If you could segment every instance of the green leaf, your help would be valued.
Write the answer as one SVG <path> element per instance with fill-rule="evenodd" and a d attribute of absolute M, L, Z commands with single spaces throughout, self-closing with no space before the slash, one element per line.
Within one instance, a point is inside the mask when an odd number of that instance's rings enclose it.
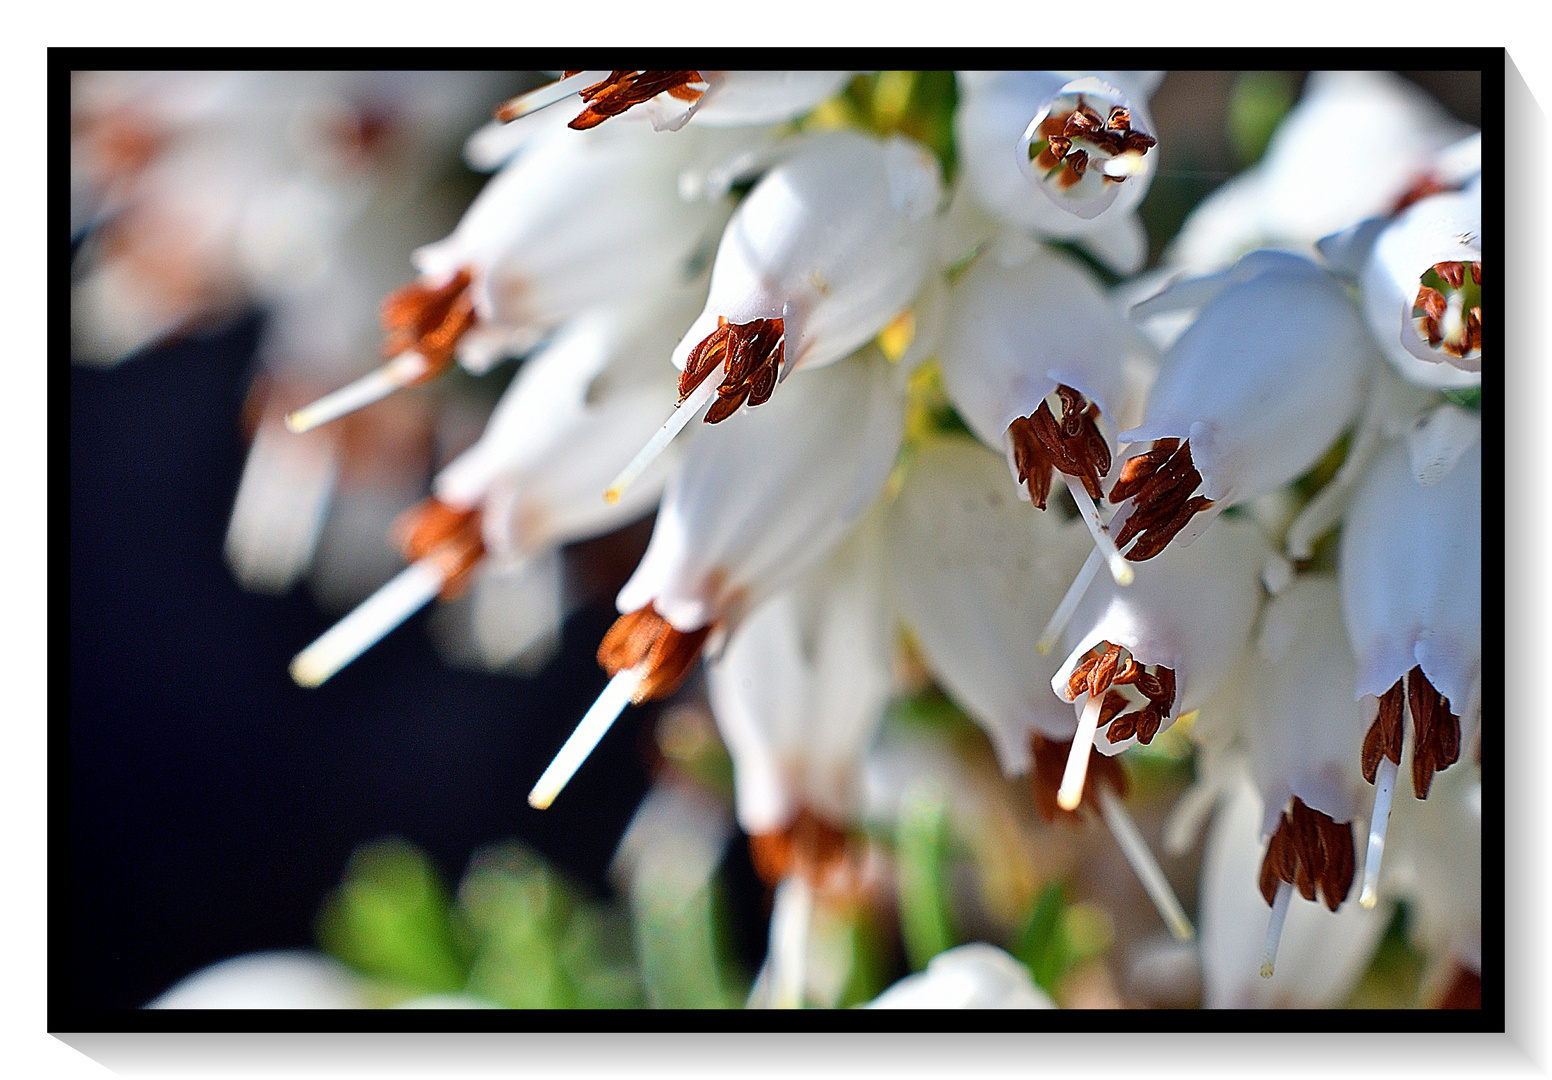
<path fill-rule="evenodd" d="M 315 928 L 320 947 L 362 973 L 421 993 L 459 990 L 464 986 L 466 967 L 457 947 L 447 894 L 428 858 L 418 849 L 401 839 L 390 839 L 359 847 L 349 860 L 341 886 L 325 900 Z"/>
<path fill-rule="evenodd" d="M 908 962 L 913 971 L 923 970 L 932 957 L 954 946 L 956 940 L 951 921 L 947 869 L 949 838 L 946 800 L 942 791 L 931 784 L 920 784 L 906 792 L 896 829 L 897 883 L 901 926 Z"/>
<path fill-rule="evenodd" d="M 1443 396 L 1457 406 L 1477 412 L 1481 412 L 1481 387 L 1476 387 L 1467 389 L 1447 389 L 1442 391 Z"/>

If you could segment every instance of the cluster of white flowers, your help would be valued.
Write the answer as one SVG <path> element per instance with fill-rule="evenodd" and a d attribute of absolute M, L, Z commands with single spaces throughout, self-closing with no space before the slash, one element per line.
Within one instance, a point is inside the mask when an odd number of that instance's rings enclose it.
<path fill-rule="evenodd" d="M 862 827 L 908 814 L 929 767 L 904 767 L 878 744 L 879 725 L 910 667 L 924 669 L 986 733 L 1006 776 L 1026 776 L 1045 820 L 1098 815 L 1179 941 L 1197 933 L 1126 808 L 1127 778 L 1113 758 L 1178 726 L 1197 746 L 1197 778 L 1165 830 L 1170 848 L 1187 848 L 1213 812 L 1198 913 L 1207 1005 L 1336 1004 L 1353 986 L 1399 898 L 1412 904 L 1414 929 L 1440 963 L 1480 973 L 1481 379 L 1480 139 L 1390 76 L 1318 72 L 1258 165 L 1207 199 L 1151 273 L 1139 211 L 1164 151 L 1148 109 L 1160 72 L 957 72 L 951 163 L 905 135 L 845 125 L 823 108 L 854 72 L 582 71 L 511 102 L 468 142 L 467 158 L 496 172 L 447 238 L 414 251 L 416 278 L 384 303 L 387 364 L 287 415 L 292 433 L 312 430 L 453 365 L 481 374 L 510 354 L 528 356 L 477 441 L 436 474 L 432 495 L 397 525 L 410 566 L 295 659 L 295 680 L 317 686 L 433 597 L 491 589 L 509 642 L 541 639 L 560 621 L 558 548 L 657 513 L 651 540 L 597 654 L 611 681 L 528 797 L 546 808 L 628 704 L 668 697 L 704 662 L 706 697 L 735 768 L 736 816 L 775 895 L 769 959 L 754 996 L 771 1005 L 803 1002 L 809 921 L 826 896 L 863 894 L 883 870 Z M 876 1004 L 1050 1007 L 1014 960 L 984 944 L 941 957 Z M 110 261 L 82 289 L 121 288 Z M 114 308 L 80 303 L 78 317 L 111 322 Z M 1333 158 L 1361 142 L 1372 159 Z"/>

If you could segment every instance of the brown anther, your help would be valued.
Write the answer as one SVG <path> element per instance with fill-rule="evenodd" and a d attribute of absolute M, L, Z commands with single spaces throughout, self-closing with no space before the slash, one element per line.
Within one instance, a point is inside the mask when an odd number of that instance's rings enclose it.
<path fill-rule="evenodd" d="M 1107 740 L 1114 745 L 1135 735 L 1140 743 L 1149 745 L 1173 707 L 1175 695 L 1175 675 L 1173 669 L 1158 664 L 1151 672 L 1128 656 L 1126 663 L 1113 682 L 1120 685 L 1130 681 L 1148 702 L 1144 707 L 1117 717 L 1106 730 Z M 1101 726 L 1105 722 L 1102 711 Z"/>
<path fill-rule="evenodd" d="M 695 89 L 690 85 L 705 82 L 698 71 L 611 71 L 607 78 L 582 90 L 580 95 L 587 106 L 568 126 L 578 130 L 590 129 L 610 118 L 665 92 L 680 100 L 695 102 L 705 93 L 705 88 Z"/>
<path fill-rule="evenodd" d="M 1046 509 L 1054 469 L 1080 480 L 1092 499 L 1102 498 L 1100 480 L 1111 468 L 1111 451 L 1098 427 L 1099 409 L 1071 386 L 1059 385 L 1055 390 L 1062 403 L 1062 418 L 1057 422 L 1046 400 L 1028 417 L 1016 418 L 1009 426 L 1007 433 L 1021 483 L 1027 484 L 1032 502 L 1041 509 Z"/>
<path fill-rule="evenodd" d="M 1480 261 L 1475 261 L 1469 264 L 1470 274 L 1472 280 L 1474 284 L 1481 285 L 1481 269 L 1482 265 Z"/>
<path fill-rule="evenodd" d="M 757 874 L 767 886 L 774 887 L 791 873 L 801 874 L 811 885 L 818 887 L 825 878 L 844 863 L 848 850 L 847 833 L 804 807 L 790 825 L 780 831 L 749 835 L 750 856 Z"/>
<path fill-rule="evenodd" d="M 1398 681 L 1379 698 L 1379 709 L 1365 736 L 1362 749 L 1361 765 L 1364 778 L 1371 784 L 1375 783 L 1380 758 L 1385 757 L 1399 767 L 1402 750 L 1404 689 L 1402 679 Z"/>
<path fill-rule="evenodd" d="M 1058 185 L 1064 190 L 1068 189 L 1080 182 L 1088 167 L 1088 153 L 1082 150 L 1074 150 L 1063 159 L 1063 168 L 1058 177 Z"/>
<path fill-rule="evenodd" d="M 1438 320 L 1444 317 L 1447 307 L 1447 302 L 1442 292 L 1425 285 L 1420 287 L 1413 305 L 1414 311 L 1421 310 L 1434 320 Z"/>
<path fill-rule="evenodd" d="M 1074 702 L 1079 695 L 1086 692 L 1090 673 L 1099 662 L 1102 653 L 1092 650 L 1075 668 L 1071 674 L 1066 689 L 1066 699 Z M 1101 645 L 1108 647 L 1109 642 L 1102 642 Z"/>
<path fill-rule="evenodd" d="M 1072 150 L 1072 139 L 1062 136 L 1052 136 L 1048 142 L 1049 149 L 1056 162 L 1060 161 Z"/>
<path fill-rule="evenodd" d="M 1149 451 L 1129 459 L 1123 464 L 1120 474 L 1109 495 L 1110 502 L 1117 503 L 1136 494 L 1146 483 L 1174 454 L 1179 445 L 1179 439 L 1159 439 Z"/>
<path fill-rule="evenodd" d="M 1458 262 L 1441 262 L 1433 265 L 1432 269 L 1439 277 L 1453 288 L 1458 289 L 1463 288 L 1465 275 L 1465 264 Z"/>
<path fill-rule="evenodd" d="M 380 315 L 385 334 L 384 355 L 391 357 L 409 350 L 417 351 L 428 362 L 428 371 L 415 382 L 423 382 L 441 371 L 452 361 L 457 342 L 477 321 L 470 289 L 472 274 L 467 268 L 462 268 L 446 284 L 433 288 L 418 281 L 409 283 L 389 294 L 381 306 Z"/>
<path fill-rule="evenodd" d="M 1413 204 L 1431 196 L 1456 189 L 1445 185 L 1432 175 L 1424 175 L 1415 180 L 1396 200 L 1390 208 L 1390 215 L 1394 216 Z"/>
<path fill-rule="evenodd" d="M 1348 895 L 1353 880 L 1356 862 L 1351 824 L 1337 822 L 1294 797 L 1290 808 L 1282 813 L 1263 860 L 1259 883 L 1261 892 L 1268 905 L 1274 904 L 1279 881 L 1293 884 L 1306 900 L 1315 900 L 1318 893 L 1330 911 L 1335 911 Z"/>
<path fill-rule="evenodd" d="M 681 684 L 691 671 L 711 630 L 711 625 L 687 632 L 677 630 L 650 604 L 619 617 L 605 635 L 598 649 L 597 660 L 611 678 L 621 671 L 634 668 L 641 671 L 641 682 L 631 701 L 637 704 L 667 696 Z"/>
<path fill-rule="evenodd" d="M 1118 797 L 1125 799 L 1129 789 L 1125 773 L 1117 758 L 1105 756 L 1091 747 L 1087 771 L 1078 810 L 1070 811 L 1062 810 L 1057 801 L 1058 793 L 1071 749 L 1071 741 L 1056 742 L 1033 733 L 1031 740 L 1033 765 L 1029 776 L 1034 805 L 1042 820 L 1049 823 L 1059 818 L 1075 825 L 1083 808 L 1093 805 L 1092 795 L 1096 784 L 1102 783 L 1110 787 Z"/>
<path fill-rule="evenodd" d="M 443 585 L 439 595 L 442 600 L 452 600 L 464 591 L 484 553 L 479 509 L 460 510 L 433 497 L 426 499 L 405 511 L 392 524 L 391 533 L 409 562 L 431 559 L 443 576 Z"/>
<path fill-rule="evenodd" d="M 1481 309 L 1478 305 L 1468 309 L 1466 317 L 1466 345 L 1467 351 L 1481 352 Z"/>
<path fill-rule="evenodd" d="M 1091 697 L 1097 697 L 1104 693 L 1111 685 L 1122 656 L 1122 647 L 1103 640 L 1096 648 L 1100 650 L 1096 663 L 1090 670 L 1087 682 L 1087 690 Z"/>
<path fill-rule="evenodd" d="M 1102 117 L 1080 97 L 1077 107 L 1067 119 L 1062 133 L 1069 137 L 1088 137 L 1103 130 L 1105 125 Z"/>
<path fill-rule="evenodd" d="M 1419 666 L 1415 666 L 1406 675 L 1408 705 L 1412 715 L 1415 740 L 1413 752 L 1412 771 L 1414 794 L 1419 799 L 1426 799 L 1434 774 L 1459 760 L 1460 732 L 1459 717 L 1450 710 L 1450 702 L 1435 689 Z"/>
<path fill-rule="evenodd" d="M 1122 106 L 1115 106 L 1111 110 L 1106 120 L 1105 126 L 1108 130 L 1125 132 L 1130 130 L 1130 114 L 1128 109 Z"/>
<path fill-rule="evenodd" d="M 706 414 L 705 423 L 717 423 L 730 416 L 746 403 L 754 407 L 768 400 L 774 390 L 784 356 L 784 325 L 782 319 L 757 319 L 745 324 L 734 324 L 719 316 L 719 326 L 690 352 L 679 382 L 679 395 L 681 403 L 720 365 L 726 364 L 724 377 L 717 391 L 718 397 Z"/>
<path fill-rule="evenodd" d="M 1444 339 L 1438 320 L 1431 317 L 1426 317 L 1420 320 L 1420 331 L 1431 347 L 1438 347 Z"/>
<path fill-rule="evenodd" d="M 1201 485 L 1201 476 L 1192 462 L 1189 442 L 1158 440 L 1150 451 L 1127 462 L 1109 496 L 1112 504 L 1131 498 L 1133 502 L 1132 510 L 1115 539 L 1117 548 L 1124 548 L 1135 537 L 1141 538 L 1125 556 L 1129 561 L 1143 561 L 1159 554 L 1184 528 L 1194 515 L 1213 506 L 1212 500 L 1193 494 Z"/>

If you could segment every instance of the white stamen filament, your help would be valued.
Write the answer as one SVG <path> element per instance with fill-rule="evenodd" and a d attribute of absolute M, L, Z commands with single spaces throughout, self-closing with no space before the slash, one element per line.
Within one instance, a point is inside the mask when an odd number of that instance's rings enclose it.
<path fill-rule="evenodd" d="M 722 367 L 708 374 L 690 395 L 678 405 L 668 419 L 618 475 L 604 493 L 604 500 L 611 504 L 617 503 L 623 493 L 651 464 L 666 448 L 673 439 L 707 404 L 718 388 Z"/>
<path fill-rule="evenodd" d="M 374 403 L 415 382 L 430 370 L 430 363 L 419 353 L 412 350 L 400 354 L 382 366 L 316 401 L 288 414 L 285 419 L 286 427 L 294 433 L 300 434 Z"/>
<path fill-rule="evenodd" d="M 1103 695 L 1091 695 L 1086 704 L 1072 742 L 1063 777 L 1057 795 L 1058 806 L 1065 811 L 1074 811 L 1080 803 L 1094 737 L 1097 730 Z"/>
<path fill-rule="evenodd" d="M 1445 312 L 1440 327 L 1444 340 L 1454 344 L 1460 344 L 1465 341 L 1466 329 L 1464 311 L 1465 295 L 1457 290 L 1449 295 Z"/>
<path fill-rule="evenodd" d="M 1097 549 L 1104 557 L 1117 585 L 1124 587 L 1131 584 L 1135 575 L 1131 565 L 1121 554 L 1107 531 L 1098 509 L 1078 478 L 1062 474 L 1069 491 L 1078 507 L 1079 513 L 1092 535 Z"/>
<path fill-rule="evenodd" d="M 538 88 L 509 100 L 499 110 L 504 119 L 510 122 L 549 106 L 609 76 L 610 71 L 582 71 L 576 74 Z"/>
<path fill-rule="evenodd" d="M 359 656 L 435 597 L 443 587 L 446 578 L 432 557 L 411 564 L 311 644 L 296 655 L 289 668 L 292 678 L 300 687 L 317 687 Z"/>
<path fill-rule="evenodd" d="M 1290 905 L 1293 889 L 1292 883 L 1279 882 L 1268 925 L 1263 962 L 1260 972 L 1262 978 L 1271 978 L 1274 972 L 1275 962 L 1286 917 Z"/>
<path fill-rule="evenodd" d="M 528 799 L 529 806 L 540 810 L 547 809 L 633 698 L 645 673 L 638 666 L 620 671 L 608 683 L 531 790 Z"/>
<path fill-rule="evenodd" d="M 1096 546 L 1090 553 L 1037 641 L 1036 647 L 1039 654 L 1044 655 L 1050 652 L 1067 626 L 1104 560 L 1104 553 Z"/>
<path fill-rule="evenodd" d="M 1140 174 L 1146 167 L 1146 159 L 1144 154 L 1132 151 L 1107 159 L 1100 167 L 1102 173 L 1109 176 L 1125 178 Z"/>
<path fill-rule="evenodd" d="M 770 924 L 771 1004 L 772 1008 L 803 1008 L 806 980 L 806 957 L 813 899 L 810 887 L 801 874 L 793 873 L 784 878 L 776 887 Z"/>
<path fill-rule="evenodd" d="M 1364 880 L 1359 902 L 1363 909 L 1373 909 L 1377 902 L 1377 886 L 1384 849 L 1388 822 L 1398 769 L 1397 765 L 1386 756 L 1381 756 L 1376 777 L 1376 790 L 1364 867 Z"/>
<path fill-rule="evenodd" d="M 1104 783 L 1098 786 L 1098 799 L 1102 817 L 1164 922 L 1177 941 L 1186 942 L 1195 938 L 1194 929 L 1161 868 L 1119 797 Z"/>

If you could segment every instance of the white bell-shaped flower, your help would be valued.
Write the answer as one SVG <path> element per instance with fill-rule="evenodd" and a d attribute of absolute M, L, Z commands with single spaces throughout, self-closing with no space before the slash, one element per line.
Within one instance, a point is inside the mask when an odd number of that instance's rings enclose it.
<path fill-rule="evenodd" d="M 1057 1007 L 1034 982 L 1027 967 L 1002 949 L 985 943 L 976 942 L 948 950 L 932 958 L 924 971 L 901 979 L 868 1004 L 866 1008 L 941 1009 L 1051 1009 Z"/>
<path fill-rule="evenodd" d="M 1061 743 L 1071 740 L 1075 724 L 1071 708 L 1050 693 L 1049 682 L 1061 658 L 1059 653 L 1039 654 L 1035 642 L 1091 545 L 1078 521 L 1063 523 L 1057 514 L 1040 514 L 1009 495 L 1006 476 L 995 455 L 963 438 L 943 438 L 921 447 L 898 496 L 889 509 L 887 556 L 894 601 L 937 679 L 988 734 L 1004 769 L 1010 775 L 1029 771 L 1032 733 Z"/>
<path fill-rule="evenodd" d="M 725 322 L 735 328 L 760 320 L 780 320 L 785 337 L 771 373 L 782 376 L 800 367 L 827 364 L 846 356 L 873 338 L 918 293 L 930 264 L 933 214 L 941 197 L 938 164 L 923 147 L 897 136 L 885 142 L 854 131 L 834 131 L 807 140 L 793 156 L 766 174 L 734 212 L 719 245 L 705 310 L 674 351 L 674 366 L 685 369 L 688 358 Z"/>
<path fill-rule="evenodd" d="M 1365 790 L 1359 766 L 1363 726 L 1355 699 L 1356 669 L 1344 627 L 1339 586 L 1331 575 L 1301 577 L 1265 605 L 1256 644 L 1258 662 L 1243 708 L 1253 770 L 1267 809 L 1261 832 L 1271 834 L 1283 809 L 1295 798 L 1336 822 L 1352 821 L 1363 807 Z"/>
<path fill-rule="evenodd" d="M 1480 385 L 1481 362 L 1481 189 L 1474 185 L 1464 191 L 1436 194 L 1411 206 L 1380 232 L 1365 264 L 1361 278 L 1366 320 L 1384 356 L 1408 379 L 1426 386 L 1448 388 Z"/>
<path fill-rule="evenodd" d="M 1264 804 L 1249 776 L 1242 772 L 1226 785 L 1227 794 L 1214 819 L 1204 851 L 1198 909 L 1205 1008 L 1327 1008 L 1339 1005 L 1349 996 L 1369 964 L 1389 922 L 1390 907 L 1371 911 L 1347 902 L 1334 911 L 1319 903 L 1293 903 L 1286 909 L 1275 966 L 1269 976 L 1262 976 L 1269 908 L 1257 884 L 1266 847 L 1263 837 Z"/>
<path fill-rule="evenodd" d="M 1091 587 L 1072 618 L 1067 639 L 1073 646 L 1051 680 L 1052 690 L 1064 701 L 1075 702 L 1080 719 L 1074 748 L 1091 744 L 1103 754 L 1113 755 L 1170 727 L 1178 715 L 1196 709 L 1234 668 L 1248 640 L 1263 595 L 1260 576 L 1270 550 L 1260 530 L 1248 521 L 1230 518 L 1189 547 L 1170 549 L 1139 571 L 1133 585 L 1123 588 L 1104 578 Z M 1082 771 L 1063 780 L 1062 793 L 1074 806 L 1083 781 Z M 1086 762 L 1086 757 L 1074 752 L 1069 764 Z"/>
<path fill-rule="evenodd" d="M 1308 259 L 1279 252 L 1254 252 L 1225 272 L 1177 285 L 1132 310 L 1140 316 L 1199 306 L 1195 321 L 1167 352 L 1149 397 L 1144 422 L 1119 436 L 1123 441 L 1154 444 L 1125 463 L 1109 496 L 1112 502 L 1129 501 L 1117 519 L 1116 545 L 1124 550 L 1134 535 L 1141 537 L 1127 555 L 1134 560 L 1148 559 L 1178 534 L 1186 544 L 1225 506 L 1258 498 L 1308 471 L 1351 422 L 1367 382 L 1373 349 L 1362 321 L 1339 284 Z M 1212 512 L 1192 523 L 1192 516 L 1204 510 Z"/>
<path fill-rule="evenodd" d="M 1080 465 L 1094 498 L 1100 498 L 1099 481 L 1109 470 L 1110 445 L 1118 428 L 1135 422 L 1136 393 L 1131 390 L 1155 358 L 1146 340 L 1110 303 L 1090 274 L 1073 260 L 1027 242 L 1001 245 L 981 258 L 950 286 L 948 315 L 939 352 L 945 385 L 957 411 L 984 443 L 1007 454 L 1010 471 L 1020 483 L 1020 498 L 1044 504 L 1053 469 Z M 1022 430 L 1041 408 L 1053 422 L 1045 425 L 1064 454 L 1060 457 Z M 1063 400 L 1061 419 L 1074 418 L 1081 434 L 1065 439 L 1048 400 L 1063 388 L 1078 395 L 1070 407 Z M 1083 416 L 1090 403 L 1098 408 L 1097 418 Z"/>
<path fill-rule="evenodd" d="M 1146 240 L 1133 212 L 1149 186 L 1157 158 L 1146 100 L 1157 80 L 1148 72 L 967 71 L 956 74 L 961 96 L 955 116 L 955 133 L 967 190 L 978 204 L 1002 222 L 1057 239 L 1090 239 L 1113 232 L 1102 246 L 1121 272 L 1136 271 L 1146 256 Z"/>
<path fill-rule="evenodd" d="M 1482 643 L 1482 448 L 1479 440 L 1461 456 L 1449 473 L 1427 488 L 1414 477 L 1405 444 L 1394 443 L 1381 455 L 1359 490 L 1343 526 L 1340 574 L 1347 630 L 1358 662 L 1356 695 L 1383 698 L 1409 676 L 1408 694 L 1415 684 L 1426 684 L 1432 691 L 1416 690 L 1454 719 L 1436 716 L 1446 729 L 1445 744 L 1428 751 L 1450 755 L 1469 745 L 1479 705 Z M 1426 702 L 1408 702 L 1414 710 Z"/>
<path fill-rule="evenodd" d="M 830 554 L 881 490 L 899 449 L 905 406 L 892 369 L 875 346 L 846 361 L 803 376 L 770 408 L 758 410 L 741 424 L 704 428 L 669 483 L 647 552 L 616 600 L 622 614 L 600 644 L 599 661 L 612 679 L 529 795 L 530 805 L 546 808 L 627 704 L 666 696 L 688 676 L 712 632 L 731 633 L 751 607 Z"/>
<path fill-rule="evenodd" d="M 845 824 L 860 810 L 860 764 L 892 694 L 891 631 L 883 596 L 881 529 L 875 520 L 865 524 L 834 556 L 755 608 L 733 633 L 721 655 L 707 667 L 707 689 L 720 734 L 733 760 L 737 814 L 740 826 L 751 835 L 781 832 L 806 808 L 832 823 Z"/>
<path fill-rule="evenodd" d="M 741 612 L 833 551 L 880 490 L 894 462 L 903 427 L 903 400 L 889 364 L 874 347 L 829 370 L 809 373 L 791 383 L 778 405 L 751 413 L 742 424 L 703 429 L 670 483 L 646 555 L 617 598 L 620 611 L 633 611 L 651 602 L 664 619 L 683 632 L 723 620 L 734 623 Z"/>

